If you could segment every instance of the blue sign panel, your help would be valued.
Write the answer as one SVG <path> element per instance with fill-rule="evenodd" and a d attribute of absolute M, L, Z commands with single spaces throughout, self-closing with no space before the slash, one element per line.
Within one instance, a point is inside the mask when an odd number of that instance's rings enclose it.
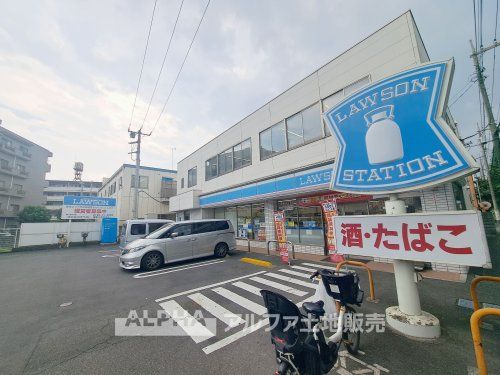
<path fill-rule="evenodd" d="M 64 219 L 97 219 L 116 216 L 116 198 L 106 198 L 91 196 L 64 196 L 61 218 Z"/>
<path fill-rule="evenodd" d="M 200 198 L 200 206 L 204 207 L 213 206 L 224 203 L 234 203 L 247 200 L 253 200 L 257 198 L 264 198 L 268 196 L 273 196 L 280 192 L 286 192 L 293 191 L 299 193 L 323 188 L 327 187 L 331 180 L 332 173 L 330 168 L 325 169 L 317 169 L 299 173 L 287 175 L 282 177 L 268 180 L 242 187 L 228 190 L 223 192 L 206 195 Z"/>
<path fill-rule="evenodd" d="M 477 168 L 475 163 L 446 122 L 443 116 L 453 69 L 453 61 L 423 65 L 400 73 L 373 84 L 352 95 L 327 112 L 324 115 L 339 144 L 338 156 L 334 165 L 331 188 L 339 191 L 359 193 L 390 193 L 411 190 L 443 182 L 471 172 Z"/>
<path fill-rule="evenodd" d="M 116 218 L 104 218 L 102 219 L 101 228 L 101 243 L 116 243 L 117 241 L 118 225 L 118 219 Z"/>

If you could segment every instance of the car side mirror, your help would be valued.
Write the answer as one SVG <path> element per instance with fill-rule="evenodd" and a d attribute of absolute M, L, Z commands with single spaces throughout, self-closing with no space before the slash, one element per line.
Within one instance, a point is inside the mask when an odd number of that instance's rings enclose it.
<path fill-rule="evenodd" d="M 177 232 L 173 232 L 172 234 L 171 232 L 170 238 L 174 239 L 174 238 L 178 237 L 178 233 Z"/>

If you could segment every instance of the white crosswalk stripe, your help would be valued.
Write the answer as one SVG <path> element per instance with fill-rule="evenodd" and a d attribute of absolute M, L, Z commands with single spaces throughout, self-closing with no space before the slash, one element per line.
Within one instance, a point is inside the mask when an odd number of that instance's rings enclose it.
<path fill-rule="evenodd" d="M 279 272 L 286 273 L 291 275 L 296 276 L 303 278 L 310 279 L 311 274 L 308 274 L 291 270 L 285 269 L 280 269 Z"/>
<path fill-rule="evenodd" d="M 246 283 L 244 282 L 239 281 L 232 284 L 233 285 L 244 290 L 245 290 L 258 296 L 261 297 L 261 293 L 260 292 L 262 289 Z"/>
<path fill-rule="evenodd" d="M 274 278 L 302 286 L 313 289 L 316 289 L 316 284 L 315 284 L 311 282 L 307 282 L 300 280 L 295 279 L 291 277 L 283 275 L 270 272 L 269 272 L 265 274 L 265 276 L 269 276 Z"/>
<path fill-rule="evenodd" d="M 327 266 L 322 264 L 306 263 L 302 263 L 302 265 L 314 267 L 317 269 L 323 269 L 321 268 L 332 270 L 336 270 L 336 267 L 332 266 Z"/>
<path fill-rule="evenodd" d="M 194 301 L 211 314 L 222 321 L 230 327 L 235 327 L 246 322 L 241 317 L 233 313 L 228 310 L 200 293 L 195 293 L 187 297 Z"/>
<path fill-rule="evenodd" d="M 291 266 L 291 268 L 305 271 L 311 272 L 311 274 L 317 271 L 317 269 L 315 268 L 311 268 L 300 266 Z"/>
<path fill-rule="evenodd" d="M 171 300 L 166 302 L 160 303 L 160 305 L 163 309 L 184 331 L 188 335 L 197 343 L 202 342 L 216 335 L 209 330 L 199 322 L 190 314 L 185 310 L 174 300 Z"/>
<path fill-rule="evenodd" d="M 299 297 L 298 307 L 302 306 L 302 302 L 315 300 L 313 294 L 317 284 L 309 280 L 310 274 L 316 270 L 305 266 L 317 266 L 311 263 L 306 265 L 302 263 L 295 266 L 277 269 L 272 272 L 262 271 L 177 293 L 156 300 L 165 311 L 194 342 L 198 344 L 215 337 L 217 341 L 211 340 L 202 349 L 205 354 L 210 354 L 268 325 L 268 318 L 262 318 L 267 312 L 260 291 L 264 289 L 277 290 L 290 298 L 297 303 L 297 297 Z M 189 311 L 180 306 L 188 300 L 192 303 L 186 307 Z M 226 324 L 226 329 L 217 329 L 218 323 Z M 204 317 L 205 321 L 196 319 L 200 311 Z M 204 312 L 209 313 L 210 317 L 204 316 Z M 194 308 L 192 302 L 196 303 Z"/>
<path fill-rule="evenodd" d="M 259 277 L 253 277 L 249 279 L 270 287 L 292 294 L 299 296 L 304 296 L 308 294 L 308 293 L 291 287 L 280 283 L 269 280 Z"/>
<path fill-rule="evenodd" d="M 258 315 L 263 315 L 268 311 L 264 306 L 247 299 L 229 290 L 222 287 L 218 287 L 212 290 L 218 294 L 241 306 L 250 311 Z"/>

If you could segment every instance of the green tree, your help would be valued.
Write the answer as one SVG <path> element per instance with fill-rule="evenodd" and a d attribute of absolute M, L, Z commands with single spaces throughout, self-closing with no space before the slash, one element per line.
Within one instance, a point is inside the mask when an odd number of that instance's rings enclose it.
<path fill-rule="evenodd" d="M 38 222 L 46 222 L 50 221 L 51 215 L 49 210 L 42 206 L 26 206 L 19 212 L 18 218 L 21 223 L 25 222 L 29 223 Z"/>

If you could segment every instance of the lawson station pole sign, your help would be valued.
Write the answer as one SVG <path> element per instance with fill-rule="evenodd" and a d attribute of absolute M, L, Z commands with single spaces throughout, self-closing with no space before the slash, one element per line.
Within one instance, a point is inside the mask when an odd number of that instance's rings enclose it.
<path fill-rule="evenodd" d="M 64 219 L 95 219 L 108 218 L 116 216 L 116 198 L 106 198 L 91 196 L 64 196 L 61 218 Z"/>
<path fill-rule="evenodd" d="M 339 147 L 338 156 L 335 162 L 331 185 L 333 190 L 355 193 L 393 193 L 417 189 L 441 183 L 472 172 L 477 169 L 477 165 L 448 125 L 444 117 L 454 63 L 451 61 L 425 64 L 389 77 L 373 84 L 352 95 L 324 114 L 325 118 L 337 140 Z"/>

